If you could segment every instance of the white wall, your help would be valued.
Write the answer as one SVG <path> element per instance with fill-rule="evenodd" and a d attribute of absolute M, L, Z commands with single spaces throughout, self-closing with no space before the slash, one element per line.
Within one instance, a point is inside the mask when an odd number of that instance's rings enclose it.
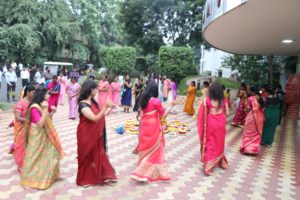
<path fill-rule="evenodd" d="M 231 55 L 231 54 L 225 52 L 212 48 L 208 49 L 210 50 L 204 50 L 203 69 L 203 71 L 211 71 L 213 77 L 214 76 L 218 76 L 218 69 L 222 69 L 223 74 L 222 77 L 229 78 L 232 73 L 232 72 L 230 69 L 226 68 L 222 68 L 221 65 L 224 57 Z"/>

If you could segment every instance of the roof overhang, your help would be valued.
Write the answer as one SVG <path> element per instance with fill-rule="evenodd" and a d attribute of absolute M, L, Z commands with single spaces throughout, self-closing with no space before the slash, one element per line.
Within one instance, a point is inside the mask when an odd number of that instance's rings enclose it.
<path fill-rule="evenodd" d="M 232 53 L 254 55 L 252 54 L 263 55 L 283 55 L 290 56 L 299 55 L 300 51 L 300 0 L 249 0 L 217 17 L 205 26 L 203 32 L 204 39 L 212 46 L 221 50 Z M 290 39 L 294 42 L 287 44 L 281 42 L 286 39 Z"/>

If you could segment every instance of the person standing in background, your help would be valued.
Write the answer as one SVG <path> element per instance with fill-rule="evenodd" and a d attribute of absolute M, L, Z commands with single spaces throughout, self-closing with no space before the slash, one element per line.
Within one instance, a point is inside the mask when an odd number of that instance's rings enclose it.
<path fill-rule="evenodd" d="M 8 103 L 10 100 L 10 96 L 12 96 L 13 101 L 15 101 L 15 91 L 16 87 L 17 77 L 15 73 L 12 68 L 9 68 L 9 71 L 5 74 L 7 86 L 7 99 Z"/>
<path fill-rule="evenodd" d="M 25 87 L 28 83 L 30 78 L 30 74 L 27 68 L 23 68 L 21 72 L 22 86 L 23 87 Z"/>
<path fill-rule="evenodd" d="M 116 107 L 116 111 L 117 110 L 119 105 L 120 105 L 120 98 L 121 84 L 119 82 L 119 78 L 117 75 L 114 80 L 115 81 L 111 83 L 111 84 L 112 100 Z"/>
<path fill-rule="evenodd" d="M 44 73 L 46 88 L 47 86 L 50 82 L 53 77 L 53 73 L 52 75 L 50 68 L 49 70 L 49 67 L 46 67 L 46 72 Z"/>
<path fill-rule="evenodd" d="M 69 78 L 72 79 L 70 78 L 75 77 L 76 79 L 76 81 L 78 81 L 80 76 L 79 72 L 78 72 L 76 67 L 75 67 L 72 69 L 74 70 L 69 73 Z"/>
<path fill-rule="evenodd" d="M 67 92 L 69 103 L 69 119 L 75 120 L 77 116 L 78 110 L 77 112 L 78 106 L 78 97 L 80 92 L 80 88 L 81 88 L 79 83 L 77 82 L 75 77 L 72 77 L 70 82 L 67 86 Z"/>
<path fill-rule="evenodd" d="M 170 80 L 166 78 L 168 77 L 164 76 L 163 81 L 163 95 L 162 93 L 163 97 L 163 102 L 166 102 L 168 99 L 168 93 L 170 86 Z"/>
<path fill-rule="evenodd" d="M 38 67 L 34 76 L 34 82 L 40 85 L 42 84 L 42 79 L 41 81 L 42 77 L 42 76 Z"/>
<path fill-rule="evenodd" d="M 30 80 L 31 82 L 34 81 L 36 72 L 37 72 L 37 67 L 35 66 L 34 65 L 30 71 L 29 69 L 30 75 Z"/>
<path fill-rule="evenodd" d="M 60 85 L 60 92 L 59 101 L 59 105 L 63 106 L 64 104 L 64 100 L 66 92 L 66 88 L 68 87 L 68 81 L 66 76 L 64 76 L 64 74 L 61 70 L 59 77 L 58 76 L 58 81 Z"/>

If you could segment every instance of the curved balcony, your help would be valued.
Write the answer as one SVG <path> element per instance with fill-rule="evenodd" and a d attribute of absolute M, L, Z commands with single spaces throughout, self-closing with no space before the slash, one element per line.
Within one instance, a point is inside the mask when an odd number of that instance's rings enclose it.
<path fill-rule="evenodd" d="M 210 45 L 221 50 L 232 53 L 241 54 L 281 55 L 299 55 L 300 51 L 300 0 L 207 0 L 205 6 L 205 10 L 203 18 L 203 37 Z M 291 40 L 286 43 L 282 42 L 288 39 Z"/>

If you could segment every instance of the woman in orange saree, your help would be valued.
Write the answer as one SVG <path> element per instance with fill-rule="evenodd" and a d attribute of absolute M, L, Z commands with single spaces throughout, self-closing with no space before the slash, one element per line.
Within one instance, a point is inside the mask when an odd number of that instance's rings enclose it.
<path fill-rule="evenodd" d="M 242 141 L 240 148 L 240 152 L 244 154 L 250 154 L 254 155 L 259 153 L 260 149 L 260 145 L 263 128 L 264 122 L 264 110 L 263 112 L 264 103 L 263 99 L 260 96 L 258 88 L 254 87 L 251 87 L 251 95 L 248 99 L 248 102 L 246 110 L 248 113 L 246 117 Z"/>
<path fill-rule="evenodd" d="M 35 91 L 35 86 L 31 85 L 26 85 L 22 99 L 16 104 L 15 109 L 14 133 L 14 139 L 13 148 L 10 153 L 13 153 L 14 158 L 18 167 L 18 171 L 21 172 L 22 170 L 23 165 L 23 161 L 25 154 L 24 133 L 24 126 L 26 118 L 26 114 L 28 107 L 30 101 L 31 101 Z"/>
<path fill-rule="evenodd" d="M 225 140 L 226 130 L 226 118 L 225 114 L 229 115 L 228 106 L 226 100 L 224 97 L 222 85 L 214 81 L 209 88 L 209 94 L 200 105 L 197 122 L 198 131 L 200 139 L 200 146 L 201 160 L 204 165 L 204 173 L 207 175 L 211 175 L 214 168 L 218 166 L 224 169 L 228 168 L 228 163 L 224 153 Z"/>
<path fill-rule="evenodd" d="M 190 86 L 188 87 L 187 92 L 187 98 L 184 108 L 184 112 L 185 112 L 190 115 L 193 115 L 195 113 L 194 104 L 195 99 L 197 90 L 195 85 L 195 81 L 192 81 Z"/>
<path fill-rule="evenodd" d="M 158 86 L 154 81 L 150 81 L 147 86 L 145 91 L 142 95 L 140 101 L 140 105 L 142 109 L 142 114 L 140 124 L 139 147 L 139 158 L 138 162 L 137 167 L 132 174 L 131 179 L 142 182 L 148 182 L 169 181 L 170 177 L 167 166 L 164 153 L 164 137 L 161 125 L 161 117 L 166 116 L 170 112 L 170 108 L 167 112 L 165 112 L 159 99 L 158 98 Z"/>
<path fill-rule="evenodd" d="M 59 137 L 52 123 L 51 117 L 48 112 L 48 100 L 49 96 L 46 88 L 42 87 L 37 89 L 29 106 L 26 116 L 26 120 L 24 130 L 24 138 L 26 150 L 23 165 L 23 169 L 21 175 L 21 185 L 37 189 L 46 189 L 50 187 L 59 177 L 59 164 L 62 157 L 63 153 Z"/>
<path fill-rule="evenodd" d="M 116 177 L 115 172 L 110 162 L 109 162 L 107 154 L 106 154 L 104 137 L 105 133 L 105 115 L 111 110 L 107 109 L 110 108 L 114 105 L 110 100 L 106 101 L 105 103 L 101 108 L 94 99 L 97 92 L 97 83 L 91 80 L 89 80 L 84 82 L 82 86 L 80 91 L 80 95 L 78 100 L 79 104 L 80 121 L 77 127 L 77 137 L 78 169 L 76 181 L 77 185 L 85 187 L 100 184 L 116 182 Z"/>

